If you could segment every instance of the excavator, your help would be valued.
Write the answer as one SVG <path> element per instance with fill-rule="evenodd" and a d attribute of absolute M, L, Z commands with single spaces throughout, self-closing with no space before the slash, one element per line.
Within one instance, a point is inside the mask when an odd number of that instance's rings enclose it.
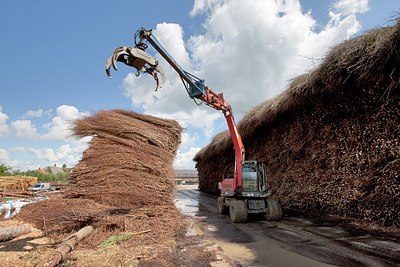
<path fill-rule="evenodd" d="M 116 48 L 106 63 L 106 71 L 108 78 L 111 78 L 111 67 L 117 71 L 117 62 L 121 62 L 128 66 L 136 69 L 136 77 L 142 73 L 146 73 L 152 76 L 156 82 L 156 90 L 162 87 L 165 81 L 165 74 L 159 63 L 156 59 L 145 52 L 149 43 L 178 74 L 181 79 L 188 94 L 196 103 L 204 103 L 213 108 L 222 112 L 226 120 L 231 137 L 233 142 L 235 154 L 235 164 L 233 174 L 233 178 L 223 178 L 218 184 L 221 193 L 217 201 L 217 205 L 219 214 L 229 214 L 231 221 L 235 223 L 242 223 L 248 221 L 248 214 L 264 214 L 268 220 L 280 220 L 282 216 L 281 206 L 277 200 L 271 198 L 271 194 L 269 186 L 267 182 L 267 177 L 265 165 L 255 160 L 245 160 L 245 149 L 234 119 L 231 105 L 224 98 L 223 93 L 216 93 L 205 84 L 205 81 L 186 71 L 179 65 L 155 37 L 151 29 L 139 28 L 134 35 L 134 47 L 124 46 Z"/>

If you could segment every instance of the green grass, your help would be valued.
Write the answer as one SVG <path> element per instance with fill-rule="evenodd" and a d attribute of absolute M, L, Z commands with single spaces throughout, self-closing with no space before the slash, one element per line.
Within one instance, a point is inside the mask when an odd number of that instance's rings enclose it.
<path fill-rule="evenodd" d="M 132 236 L 132 234 L 122 233 L 118 234 L 117 234 L 110 237 L 106 240 L 100 244 L 100 247 L 104 247 L 103 248 L 118 244 L 119 243 L 123 241 L 125 241 L 131 238 Z"/>

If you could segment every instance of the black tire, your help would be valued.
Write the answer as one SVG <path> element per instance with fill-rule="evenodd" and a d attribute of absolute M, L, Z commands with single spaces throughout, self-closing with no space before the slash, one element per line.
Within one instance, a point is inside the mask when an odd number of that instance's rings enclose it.
<path fill-rule="evenodd" d="M 267 199 L 266 203 L 267 205 L 268 211 L 265 216 L 267 220 L 272 221 L 277 221 L 281 219 L 282 217 L 282 211 L 280 203 L 277 200 L 273 199 Z"/>
<path fill-rule="evenodd" d="M 247 218 L 248 216 L 246 203 L 242 200 L 231 200 L 229 206 L 229 211 L 232 222 L 237 223 L 242 223 L 247 221 Z"/>
<path fill-rule="evenodd" d="M 228 214 L 229 213 L 229 209 L 227 205 L 224 205 L 224 197 L 218 197 L 217 205 L 218 209 L 218 213 L 222 215 Z"/>

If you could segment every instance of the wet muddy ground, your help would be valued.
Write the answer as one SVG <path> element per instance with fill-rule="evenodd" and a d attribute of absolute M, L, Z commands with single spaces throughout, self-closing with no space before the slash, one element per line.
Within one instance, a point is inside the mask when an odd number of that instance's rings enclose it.
<path fill-rule="evenodd" d="M 352 233 L 338 226 L 330 224 L 322 225 L 303 218 L 295 217 L 284 217 L 280 222 L 270 222 L 259 216 L 250 217 L 248 222 L 243 224 L 233 224 L 227 216 L 217 214 L 216 197 L 199 191 L 196 186 L 178 186 L 175 195 L 175 204 L 188 219 L 191 225 L 187 234 L 201 236 L 218 245 L 238 266 L 374 266 L 400 266 L 400 242 L 392 239 Z"/>

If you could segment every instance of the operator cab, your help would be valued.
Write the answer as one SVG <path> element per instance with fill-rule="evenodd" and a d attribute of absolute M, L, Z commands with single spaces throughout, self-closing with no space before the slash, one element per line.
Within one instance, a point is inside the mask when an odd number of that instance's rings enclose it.
<path fill-rule="evenodd" d="M 244 161 L 242 165 L 242 190 L 240 195 L 244 197 L 254 197 L 256 198 L 261 197 L 265 197 L 270 195 L 269 188 L 266 177 L 266 169 L 264 164 L 256 161 Z M 225 196 L 230 197 L 237 195 L 235 191 L 235 186 L 233 178 L 226 178 L 218 184 L 218 187 L 221 191 L 221 196 Z"/>
<path fill-rule="evenodd" d="M 266 178 L 266 174 L 265 165 L 256 161 L 244 161 L 242 167 L 242 196 L 253 197 L 263 197 L 267 195 L 268 191 L 268 186 Z"/>

